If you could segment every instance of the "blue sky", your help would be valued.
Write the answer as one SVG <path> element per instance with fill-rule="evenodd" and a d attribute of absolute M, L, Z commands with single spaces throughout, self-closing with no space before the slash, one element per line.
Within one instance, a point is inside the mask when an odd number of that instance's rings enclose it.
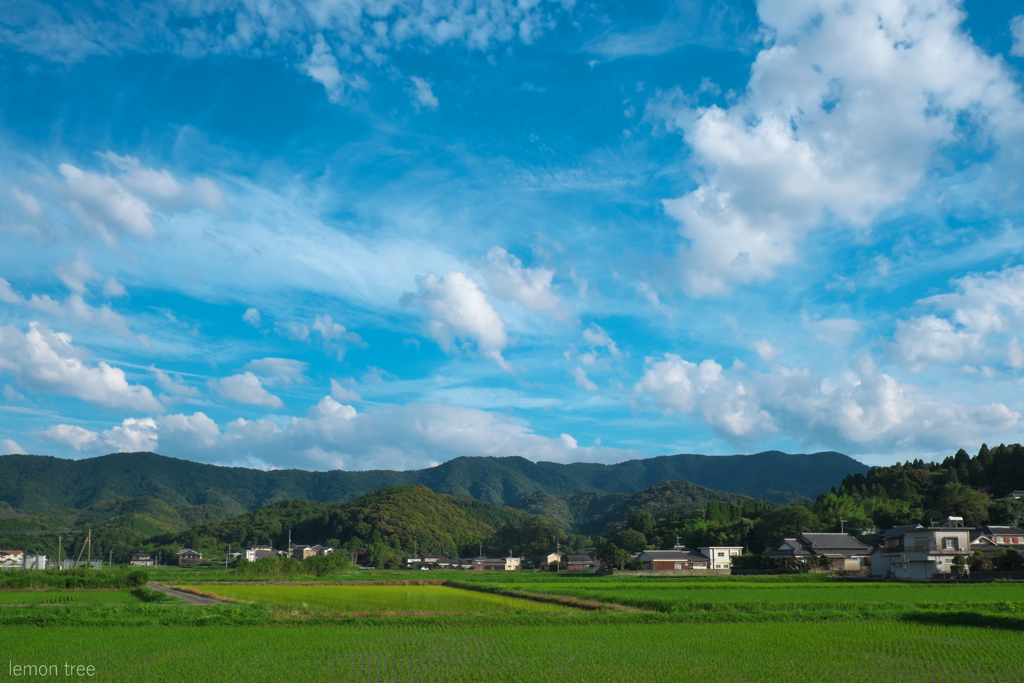
<path fill-rule="evenodd" d="M 271 468 L 416 469 L 463 455 L 520 455 L 534 460 L 613 462 L 658 454 L 836 450 L 878 464 L 1021 440 L 1024 320 L 1021 180 L 1024 176 L 1024 11 L 1010 0 L 704 1 L 617 3 L 527 0 L 171 2 L 8 3 L 0 26 L 0 451 L 84 457 L 120 450 L 149 450 L 203 462 Z"/>

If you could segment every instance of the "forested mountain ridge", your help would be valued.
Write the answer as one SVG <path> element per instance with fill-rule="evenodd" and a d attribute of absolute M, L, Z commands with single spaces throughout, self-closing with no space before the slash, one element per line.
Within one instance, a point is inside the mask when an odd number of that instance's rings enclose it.
<path fill-rule="evenodd" d="M 428 469 L 405 471 L 380 470 L 311 472 L 300 470 L 260 470 L 210 465 L 148 453 L 120 453 L 80 460 L 66 460 L 50 456 L 0 455 L 0 498 L 20 513 L 37 514 L 65 513 L 118 499 L 150 497 L 182 510 L 196 506 L 209 506 L 201 515 L 218 508 L 226 518 L 282 500 L 309 500 L 344 503 L 387 486 L 423 485 L 438 493 L 461 494 L 498 505 L 508 505 L 540 491 L 559 498 L 588 493 L 630 495 L 663 482 L 685 480 L 700 486 L 784 503 L 816 495 L 851 474 L 867 472 L 867 466 L 839 453 L 788 454 L 772 451 L 753 455 L 709 456 L 686 454 L 654 457 L 614 464 L 533 462 L 521 457 L 460 457 Z"/>

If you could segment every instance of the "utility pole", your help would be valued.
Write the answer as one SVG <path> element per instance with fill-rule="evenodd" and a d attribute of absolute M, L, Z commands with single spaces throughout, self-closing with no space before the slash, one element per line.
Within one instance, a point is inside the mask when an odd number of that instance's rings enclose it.
<path fill-rule="evenodd" d="M 108 563 L 111 568 L 113 567 L 112 556 L 112 551 L 113 553 L 112 549 L 109 553 L 109 561 Z"/>
<path fill-rule="evenodd" d="M 61 560 L 62 540 L 62 535 L 58 535 L 58 545 L 57 564 L 57 568 L 59 572 L 61 569 L 61 563 L 60 565 Z"/>
<path fill-rule="evenodd" d="M 92 548 L 91 539 L 91 528 L 88 532 L 87 542 L 88 544 L 87 567 L 91 567 L 91 552 Z"/>
<path fill-rule="evenodd" d="M 841 532 L 839 533 L 845 533 L 844 530 L 844 524 L 846 520 L 840 516 L 839 520 L 841 525 Z"/>

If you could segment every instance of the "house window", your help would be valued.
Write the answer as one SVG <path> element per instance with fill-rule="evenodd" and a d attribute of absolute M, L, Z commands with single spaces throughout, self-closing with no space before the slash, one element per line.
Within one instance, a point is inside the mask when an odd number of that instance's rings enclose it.
<path fill-rule="evenodd" d="M 725 555 L 725 553 L 723 552 L 718 552 L 717 555 L 719 557 L 724 557 Z"/>
<path fill-rule="evenodd" d="M 942 549 L 947 550 L 958 550 L 959 548 L 958 539 L 955 537 L 943 537 L 942 540 Z"/>
<path fill-rule="evenodd" d="M 679 570 L 683 569 L 682 568 L 682 563 L 680 562 L 676 562 L 674 565 L 674 569 Z"/>

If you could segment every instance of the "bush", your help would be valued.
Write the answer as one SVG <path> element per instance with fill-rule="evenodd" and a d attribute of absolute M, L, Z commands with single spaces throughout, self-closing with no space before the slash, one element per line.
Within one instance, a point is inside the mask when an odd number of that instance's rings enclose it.
<path fill-rule="evenodd" d="M 0 572 L 0 588 L 7 589 L 42 588 L 67 589 L 88 589 L 111 588 L 128 589 L 146 585 L 150 575 L 143 569 L 133 569 L 119 568 L 112 570 L 104 570 L 100 571 L 92 569 L 64 570 L 49 569 L 41 571 L 29 570 Z"/>
<path fill-rule="evenodd" d="M 328 574 L 337 573 L 349 569 L 351 563 L 347 554 L 335 552 L 325 555 L 316 555 L 308 557 L 301 562 L 300 569 L 300 573 L 320 577 Z"/>

